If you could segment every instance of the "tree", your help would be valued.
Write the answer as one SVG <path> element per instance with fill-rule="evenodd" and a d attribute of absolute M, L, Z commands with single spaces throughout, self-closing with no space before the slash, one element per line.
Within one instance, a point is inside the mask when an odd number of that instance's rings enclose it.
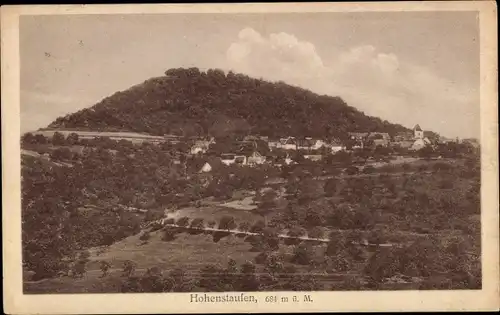
<path fill-rule="evenodd" d="M 21 139 L 21 143 L 25 145 L 27 144 L 31 144 L 35 143 L 36 138 L 35 137 L 32 133 L 29 132 L 24 134 L 23 135 Z"/>
<path fill-rule="evenodd" d="M 227 230 L 228 232 L 231 230 L 236 228 L 237 226 L 234 217 L 230 216 L 224 216 L 220 219 L 218 228 L 222 230 Z"/>
<path fill-rule="evenodd" d="M 368 174 L 370 174 L 374 172 L 375 170 L 375 168 L 373 166 L 369 165 L 365 166 L 363 169 L 363 173 Z"/>
<path fill-rule="evenodd" d="M 207 227 L 212 228 L 214 228 L 216 225 L 217 224 L 216 221 L 212 220 L 207 223 Z"/>
<path fill-rule="evenodd" d="M 245 221 L 246 222 L 241 222 L 239 225 L 238 229 L 243 232 L 247 232 L 249 231 L 251 226 L 250 225 L 249 223 Z"/>
<path fill-rule="evenodd" d="M 268 271 L 273 275 L 277 274 L 283 271 L 284 267 L 283 260 L 279 255 L 274 254 L 268 256 L 266 262 L 265 261 L 266 266 L 265 267 L 267 271 Z"/>
<path fill-rule="evenodd" d="M 36 134 L 34 137 L 34 143 L 40 144 L 44 144 L 48 143 L 49 139 L 41 134 Z"/>
<path fill-rule="evenodd" d="M 266 226 L 264 221 L 260 220 L 253 225 L 250 231 L 250 232 L 257 233 L 262 233 L 262 232 L 265 227 Z"/>
<path fill-rule="evenodd" d="M 224 269 L 217 265 L 207 265 L 201 268 L 199 278 L 200 276 L 199 285 L 200 287 L 205 289 L 209 292 L 219 292 L 224 291 L 225 287 L 224 279 L 223 274 L 224 276 Z"/>
<path fill-rule="evenodd" d="M 267 190 L 262 196 L 262 200 L 259 206 L 256 210 L 256 212 L 264 217 L 264 222 L 267 227 L 267 215 L 273 211 L 276 205 L 275 198 L 276 200 L 277 195 L 275 191 L 273 190 Z"/>
<path fill-rule="evenodd" d="M 65 147 L 66 148 L 58 148 L 52 151 L 50 155 L 51 158 L 55 160 L 68 160 L 72 158 L 72 153 L 70 149 Z"/>
<path fill-rule="evenodd" d="M 327 180 L 326 185 L 325 183 L 324 190 L 325 196 L 329 197 L 334 196 L 335 193 L 337 189 L 337 179 L 333 178 Z"/>
<path fill-rule="evenodd" d="M 275 229 L 267 227 L 263 229 L 262 234 L 264 238 L 265 241 L 271 250 L 275 250 L 279 249 L 279 238 L 278 233 Z"/>
<path fill-rule="evenodd" d="M 87 262 L 84 260 L 80 260 L 76 262 L 73 267 L 73 276 L 75 277 L 79 277 L 79 278 L 83 277 L 87 270 L 86 267 Z"/>
<path fill-rule="evenodd" d="M 245 262 L 241 267 L 241 276 L 235 284 L 235 290 L 236 288 L 240 291 L 258 291 L 260 287 L 260 283 L 255 273 L 256 272 L 256 268 L 254 264 L 250 262 Z"/>
<path fill-rule="evenodd" d="M 319 226 L 323 226 L 325 223 L 325 219 L 322 213 L 320 212 L 321 210 L 317 208 L 312 208 L 314 209 L 308 209 L 308 211 L 306 215 L 305 222 L 304 222 L 306 227 L 310 227 L 310 228 Z"/>
<path fill-rule="evenodd" d="M 101 261 L 100 264 L 100 269 L 102 272 L 101 278 L 102 277 L 106 277 L 108 274 L 109 270 L 111 266 L 111 264 L 109 262 L 105 261 Z"/>
<path fill-rule="evenodd" d="M 58 145 L 64 145 L 65 143 L 65 138 L 63 134 L 59 132 L 55 132 L 52 137 L 52 144 L 57 146 Z"/>
<path fill-rule="evenodd" d="M 314 255 L 314 249 L 311 245 L 311 244 L 304 243 L 295 247 L 294 254 L 292 261 L 295 263 L 303 265 L 308 265 L 312 263 Z"/>
<path fill-rule="evenodd" d="M 181 218 L 177 220 L 176 224 L 181 227 L 184 227 L 188 226 L 189 220 L 189 218 L 187 217 L 181 217 Z"/>
<path fill-rule="evenodd" d="M 288 232 L 288 236 L 293 237 L 300 237 L 305 236 L 306 232 L 303 228 L 299 227 L 292 227 Z"/>
<path fill-rule="evenodd" d="M 324 232 L 321 228 L 316 226 L 317 227 L 314 227 L 308 231 L 308 236 L 309 238 L 322 239 L 324 236 Z"/>
<path fill-rule="evenodd" d="M 66 141 L 69 145 L 74 145 L 78 144 L 79 140 L 79 138 L 78 134 L 73 132 L 74 133 L 71 133 L 67 136 Z"/>
<path fill-rule="evenodd" d="M 204 225 L 203 226 L 204 220 L 201 218 L 196 218 L 191 222 L 190 227 L 196 229 L 203 229 Z"/>
<path fill-rule="evenodd" d="M 175 239 L 175 236 L 176 234 L 174 230 L 166 228 L 163 233 L 162 237 L 162 241 L 171 241 Z"/>
<path fill-rule="evenodd" d="M 353 166 L 347 168 L 346 169 L 345 171 L 347 175 L 354 175 L 359 173 L 359 169 L 357 167 Z"/>
<path fill-rule="evenodd" d="M 139 238 L 139 240 L 143 241 L 143 243 L 147 243 L 149 240 L 151 236 L 149 232 L 144 232 L 144 234 L 143 232 Z"/>
<path fill-rule="evenodd" d="M 144 275 L 140 278 L 139 282 L 140 288 L 140 292 L 163 292 L 170 291 L 172 285 L 167 282 L 163 277 L 161 269 L 157 267 L 148 268 Z"/>
<path fill-rule="evenodd" d="M 136 269 L 137 265 L 136 263 L 130 260 L 126 260 L 123 264 L 123 276 L 125 276 L 129 278 L 133 275 Z"/>

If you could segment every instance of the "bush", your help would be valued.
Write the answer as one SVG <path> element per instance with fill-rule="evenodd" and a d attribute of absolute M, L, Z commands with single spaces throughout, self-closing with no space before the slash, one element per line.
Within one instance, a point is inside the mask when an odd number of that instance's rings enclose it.
<path fill-rule="evenodd" d="M 452 167 L 450 164 L 442 162 L 438 162 L 434 164 L 432 168 L 434 169 L 432 170 L 436 172 L 443 171 L 447 171 L 453 168 Z"/>
<path fill-rule="evenodd" d="M 149 232 L 145 232 L 138 238 L 142 241 L 147 242 L 150 238 L 151 237 Z"/>
<path fill-rule="evenodd" d="M 58 161 L 68 160 L 72 159 L 73 155 L 70 149 L 65 147 L 66 148 L 58 148 L 51 152 L 50 157 L 54 160 L 60 160 Z"/>
<path fill-rule="evenodd" d="M 250 232 L 257 233 L 262 233 L 265 227 L 265 225 L 264 221 L 260 220 L 254 224 L 250 230 Z"/>
<path fill-rule="evenodd" d="M 294 254 L 291 261 L 297 264 L 306 265 L 312 264 L 314 256 L 314 248 L 309 244 L 301 244 L 295 247 Z"/>
<path fill-rule="evenodd" d="M 324 236 L 324 231 L 319 227 L 314 227 L 308 231 L 308 236 L 309 238 L 322 239 Z"/>
<path fill-rule="evenodd" d="M 249 223 L 247 222 L 241 222 L 238 227 L 239 230 L 244 232 L 248 232 L 249 231 L 251 227 Z"/>
<path fill-rule="evenodd" d="M 363 169 L 363 173 L 368 174 L 374 173 L 375 169 L 373 166 L 369 165 L 367 167 L 366 165 Z"/>
<path fill-rule="evenodd" d="M 175 239 L 176 234 L 174 230 L 168 228 L 164 230 L 162 237 L 162 241 L 171 241 Z"/>
<path fill-rule="evenodd" d="M 266 263 L 269 256 L 269 253 L 265 252 L 261 252 L 260 254 L 256 256 L 254 260 L 256 264 L 261 264 L 261 265 Z"/>
<path fill-rule="evenodd" d="M 183 217 L 178 220 L 177 220 L 176 224 L 181 227 L 185 227 L 188 226 L 189 220 L 189 218 L 187 217 Z"/>
<path fill-rule="evenodd" d="M 197 229 L 201 229 L 205 226 L 203 224 L 204 220 L 201 218 L 196 218 L 191 222 L 190 227 L 193 228 Z"/>
<path fill-rule="evenodd" d="M 359 173 L 359 169 L 357 167 L 353 166 L 349 167 L 345 169 L 345 173 L 348 175 L 354 175 Z"/>
<path fill-rule="evenodd" d="M 171 225 L 175 223 L 175 219 L 174 218 L 170 218 L 166 220 L 165 219 L 165 224 L 167 224 Z"/>
<path fill-rule="evenodd" d="M 403 163 L 401 166 L 402 170 L 405 171 L 405 172 L 410 170 L 411 168 L 410 164 L 406 163 Z"/>
<path fill-rule="evenodd" d="M 226 230 L 229 231 L 236 228 L 237 226 L 234 217 L 230 216 L 223 216 L 220 220 L 218 228 L 222 230 Z"/>
<path fill-rule="evenodd" d="M 129 278 L 132 277 L 133 273 L 135 272 L 137 265 L 136 263 L 130 260 L 126 260 L 123 264 L 123 276 L 125 276 Z"/>

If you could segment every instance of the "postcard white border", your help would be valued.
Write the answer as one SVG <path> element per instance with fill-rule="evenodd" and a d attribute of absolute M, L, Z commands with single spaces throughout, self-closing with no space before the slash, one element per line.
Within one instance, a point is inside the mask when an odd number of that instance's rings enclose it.
<path fill-rule="evenodd" d="M 137 5 L 133 4 L 115 5 L 1 6 L 2 151 L 3 239 L 4 306 L 6 313 L 18 314 L 161 313 L 279 312 L 376 311 L 499 310 L 499 255 L 498 170 L 497 34 L 496 6 L 494 1 L 430 1 L 423 2 L 335 3 L 229 4 Z M 192 13 L 268 13 L 291 12 L 368 12 L 395 11 L 478 11 L 480 15 L 481 89 L 480 101 L 481 105 L 482 185 L 481 193 L 482 207 L 482 258 L 483 290 L 443 291 L 378 291 L 338 292 L 303 292 L 311 295 L 313 303 L 265 303 L 264 298 L 269 295 L 291 296 L 303 293 L 277 292 L 257 292 L 253 293 L 259 300 L 258 304 L 248 303 L 221 304 L 213 303 L 190 303 L 190 293 L 132 294 L 75 294 L 53 295 L 22 295 L 20 195 L 20 104 L 19 37 L 19 15 L 83 14 Z"/>

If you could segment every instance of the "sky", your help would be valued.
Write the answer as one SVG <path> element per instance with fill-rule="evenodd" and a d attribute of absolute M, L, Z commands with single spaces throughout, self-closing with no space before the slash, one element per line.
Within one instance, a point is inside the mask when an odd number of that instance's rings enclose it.
<path fill-rule="evenodd" d="M 70 15 L 22 16 L 20 21 L 21 89 L 21 133 L 46 126 L 58 117 L 93 105 L 105 97 L 151 78 L 164 75 L 165 70 L 178 67 L 219 68 L 273 81 L 279 80 L 308 89 L 316 93 L 342 97 L 348 104 L 368 114 L 409 127 L 419 124 L 424 130 L 431 130 L 448 137 L 479 137 L 479 28 L 477 12 L 357 12 L 242 14 L 198 14 Z"/>

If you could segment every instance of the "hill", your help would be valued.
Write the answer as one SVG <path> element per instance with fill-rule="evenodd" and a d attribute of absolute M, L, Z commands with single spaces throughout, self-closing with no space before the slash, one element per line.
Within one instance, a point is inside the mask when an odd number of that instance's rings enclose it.
<path fill-rule="evenodd" d="M 102 131 L 124 131 L 145 132 L 153 135 L 174 134 L 189 136 L 206 135 L 220 137 L 230 134 L 242 135 L 250 133 L 276 137 L 288 135 L 301 136 L 344 137 L 347 131 L 359 132 L 372 131 L 392 133 L 409 130 L 402 126 L 368 116 L 354 108 L 349 106 L 339 97 L 319 95 L 307 90 L 280 82 L 269 82 L 230 72 L 226 74 L 218 69 L 202 72 L 196 68 L 182 69 L 184 68 L 166 70 L 165 76 L 153 78 L 123 91 L 115 93 L 93 106 L 63 117 L 58 118 L 48 126 L 54 129 L 72 129 Z"/>

